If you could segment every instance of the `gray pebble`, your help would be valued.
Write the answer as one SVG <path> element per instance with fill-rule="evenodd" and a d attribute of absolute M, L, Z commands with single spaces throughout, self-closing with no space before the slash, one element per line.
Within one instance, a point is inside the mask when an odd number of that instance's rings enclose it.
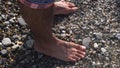
<path fill-rule="evenodd" d="M 86 46 L 87 47 L 89 47 L 89 45 L 91 41 L 90 37 L 86 37 L 88 38 L 84 38 L 82 42 L 82 44 Z"/>
<path fill-rule="evenodd" d="M 107 50 L 105 48 L 101 48 L 101 50 L 104 54 Z"/>
<path fill-rule="evenodd" d="M 6 46 L 12 43 L 10 39 L 11 38 L 3 38 L 2 43 L 2 44 Z"/>
<path fill-rule="evenodd" d="M 2 52 L 1 53 L 3 56 L 8 54 L 8 51 L 4 49 L 0 51 Z"/>
<path fill-rule="evenodd" d="M 103 34 L 99 32 L 100 33 L 94 33 L 95 37 L 98 39 L 102 39 L 103 35 Z"/>
<path fill-rule="evenodd" d="M 3 62 L 1 58 L 0 60 L 0 64 L 4 63 Z"/>
<path fill-rule="evenodd" d="M 26 45 L 28 48 L 32 48 L 34 41 L 34 40 L 29 37 L 29 40 L 26 41 Z"/>
<path fill-rule="evenodd" d="M 118 33 L 118 35 L 117 33 L 115 37 L 119 39 L 120 41 L 120 33 Z"/>
<path fill-rule="evenodd" d="M 2 17 L 0 15 L 0 20 L 2 20 Z"/>
<path fill-rule="evenodd" d="M 26 23 L 22 17 L 21 18 L 17 18 L 17 19 L 21 26 L 22 25 L 26 25 Z"/>

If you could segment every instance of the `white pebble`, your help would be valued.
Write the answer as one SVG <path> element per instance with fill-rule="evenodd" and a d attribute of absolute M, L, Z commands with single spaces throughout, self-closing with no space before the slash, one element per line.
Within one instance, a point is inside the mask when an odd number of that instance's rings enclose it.
<path fill-rule="evenodd" d="M 105 48 L 101 48 L 101 50 L 103 53 L 107 51 Z"/>
<path fill-rule="evenodd" d="M 98 44 L 96 43 L 94 43 L 94 48 L 98 48 Z"/>
<path fill-rule="evenodd" d="M 2 43 L 0 41 L 0 46 L 2 46 Z"/>
<path fill-rule="evenodd" d="M 12 43 L 10 39 L 11 38 L 3 38 L 2 43 L 4 45 L 8 45 Z"/>

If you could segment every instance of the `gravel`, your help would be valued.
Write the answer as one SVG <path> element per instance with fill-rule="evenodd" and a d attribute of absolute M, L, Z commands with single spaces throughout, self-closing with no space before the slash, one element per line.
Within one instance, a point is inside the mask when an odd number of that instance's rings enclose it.
<path fill-rule="evenodd" d="M 67 15 L 61 15 L 55 16 L 55 24 L 52 29 L 55 36 L 63 40 L 70 41 L 86 46 L 87 48 L 86 52 L 87 54 L 85 58 L 78 61 L 74 63 L 72 62 L 65 62 L 40 53 L 36 52 L 33 47 L 34 40 L 32 37 L 30 30 L 21 16 L 19 9 L 18 4 L 16 0 L 0 0 L 0 68 L 119 68 L 120 66 L 120 0 L 66 0 L 75 3 L 75 5 L 79 8 L 75 13 Z"/>

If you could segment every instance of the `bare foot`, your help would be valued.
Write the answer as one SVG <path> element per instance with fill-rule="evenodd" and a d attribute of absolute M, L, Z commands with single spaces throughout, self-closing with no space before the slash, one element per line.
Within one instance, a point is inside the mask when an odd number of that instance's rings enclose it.
<path fill-rule="evenodd" d="M 79 8 L 75 6 L 75 4 L 69 2 L 63 1 L 58 1 L 60 2 L 55 2 L 54 5 L 54 15 L 63 14 L 67 14 L 75 12 L 75 11 Z"/>
<path fill-rule="evenodd" d="M 44 41 L 40 40 L 42 41 L 36 40 L 36 41 L 34 45 L 35 50 L 49 56 L 59 59 L 65 61 L 69 61 L 73 62 L 79 60 L 80 60 L 80 59 L 85 57 L 85 50 L 86 48 L 84 46 L 76 44 L 71 42 L 67 42 L 59 39 L 55 39 L 55 41 L 51 41 L 47 42 L 48 41 Z"/>

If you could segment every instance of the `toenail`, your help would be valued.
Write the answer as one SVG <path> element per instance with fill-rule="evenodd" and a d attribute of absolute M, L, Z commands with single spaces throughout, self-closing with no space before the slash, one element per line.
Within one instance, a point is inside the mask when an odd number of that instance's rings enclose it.
<path fill-rule="evenodd" d="M 83 56 L 84 55 L 87 53 L 83 52 Z"/>
<path fill-rule="evenodd" d="M 84 49 L 86 49 L 86 47 L 84 46 L 81 47 Z"/>
<path fill-rule="evenodd" d="M 83 54 L 82 57 L 83 58 L 84 58 Z"/>

